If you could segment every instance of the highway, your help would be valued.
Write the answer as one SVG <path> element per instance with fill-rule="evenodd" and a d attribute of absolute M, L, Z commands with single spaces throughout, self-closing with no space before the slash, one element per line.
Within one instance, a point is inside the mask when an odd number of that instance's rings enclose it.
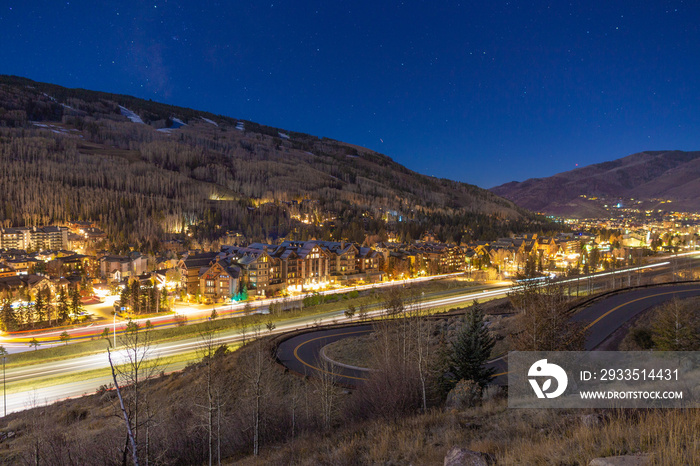
<path fill-rule="evenodd" d="M 700 295 L 700 284 L 685 284 L 681 285 L 670 285 L 642 288 L 611 295 L 594 303 L 578 312 L 572 317 L 573 321 L 586 323 L 588 333 L 585 344 L 585 350 L 594 350 L 606 339 L 626 322 L 643 312 L 675 297 L 684 298 Z M 331 369 L 321 368 L 319 362 L 322 358 L 320 353 L 323 347 L 335 341 L 371 332 L 371 325 L 360 325 L 353 327 L 312 331 L 296 336 L 279 344 L 277 357 L 288 369 L 304 375 L 314 375 L 314 372 L 322 372 L 331 373 L 340 384 L 355 386 L 367 377 L 366 370 L 333 365 Z M 507 365 L 502 358 L 492 363 L 499 373 L 507 372 Z"/>
<path fill-rule="evenodd" d="M 102 385 L 111 383 L 110 377 L 94 377 L 75 382 L 65 383 L 51 381 L 57 376 L 65 376 L 91 370 L 108 368 L 106 353 L 71 359 L 58 362 L 43 363 L 6 370 L 6 381 L 10 384 L 23 383 L 21 392 L 13 391 L 7 395 L 8 412 L 24 409 L 32 406 L 51 403 L 57 400 L 93 393 Z M 456 306 L 478 300 L 505 297 L 511 288 L 502 283 L 491 288 L 449 297 L 432 299 L 428 297 L 420 304 L 424 307 Z M 263 331 L 264 334 L 274 334 L 335 323 L 348 322 L 342 310 L 306 317 L 294 318 L 278 324 L 276 329 L 271 332 Z M 165 359 L 174 355 L 196 351 L 200 343 L 196 337 L 191 339 L 160 343 L 153 347 L 152 356 Z M 109 322 L 71 330 L 73 339 L 91 338 L 102 333 L 104 327 L 114 331 L 114 323 Z M 32 337 L 45 338 L 41 346 L 56 345 L 62 329 L 57 329 L 23 338 L 27 340 Z M 211 310 L 193 309 L 188 311 L 188 323 L 207 319 Z M 219 334 L 221 343 L 234 343 L 240 341 L 242 337 L 237 331 L 232 330 Z M 0 342 L 12 351 L 27 351 L 26 341 L 10 341 L 6 339 Z M 219 315 L 234 315 L 242 313 L 242 304 L 217 308 Z M 174 325 L 173 315 L 149 320 L 157 327 L 161 326 Z M 180 362 L 167 365 L 162 369 L 166 372 L 182 369 L 186 362 Z M 660 270 L 668 266 L 668 262 L 646 265 L 645 269 Z M 385 309 L 375 309 L 368 313 L 368 317 L 384 314 Z M 561 281 L 565 284 L 577 282 L 575 278 Z M 307 362 L 313 366 L 317 361 L 313 359 Z M 121 356 L 117 353 L 115 360 L 119 362 Z M 121 329 L 117 323 L 117 333 Z M 274 300 L 267 300 L 267 305 Z"/>
<path fill-rule="evenodd" d="M 43 348 L 64 344 L 60 339 L 61 334 L 65 331 L 71 336 L 69 343 L 74 343 L 99 337 L 105 329 L 117 335 L 123 332 L 127 324 L 126 320 L 112 318 L 111 310 L 117 297 L 113 296 L 106 299 L 104 303 L 86 306 L 86 310 L 98 317 L 98 321 L 86 325 L 58 327 L 46 330 L 30 330 L 15 332 L 0 336 L 0 342 L 10 354 L 32 350 L 28 343 L 33 339 L 38 340 Z M 246 304 L 252 306 L 253 312 L 266 313 L 271 303 L 283 303 L 285 298 L 267 298 L 254 300 L 248 303 L 234 303 L 208 306 L 177 304 L 174 310 L 176 315 L 185 317 L 188 324 L 203 322 L 209 318 L 213 309 L 217 311 L 219 318 L 237 317 L 243 315 Z M 414 278 L 397 281 L 377 283 L 329 290 L 319 291 L 319 295 L 327 295 L 384 288 L 394 286 L 408 285 L 455 277 L 464 276 L 464 272 Z M 171 327 L 181 324 L 173 314 L 133 319 L 140 327 L 149 321 L 154 328 L 162 328 Z M 289 300 L 290 304 L 302 299 L 305 296 L 298 296 Z M 485 288 L 494 288 L 491 284 Z"/>
<path fill-rule="evenodd" d="M 103 304 L 88 306 L 89 310 L 99 316 L 99 320 L 84 326 L 68 326 L 44 330 L 28 330 L 0 336 L 0 342 L 10 354 L 32 350 L 28 343 L 35 338 L 43 348 L 63 344 L 59 338 L 64 331 L 70 335 L 70 344 L 99 337 L 105 329 L 114 334 L 122 333 L 128 322 L 109 318 L 109 311 L 117 297 L 111 297 Z M 568 286 L 573 290 L 594 290 L 607 280 L 612 279 L 632 286 L 635 280 L 640 280 L 642 275 L 665 273 L 672 269 L 672 262 L 697 260 L 700 252 L 691 252 L 677 255 L 673 260 L 665 260 L 640 267 L 631 267 L 610 272 L 603 272 L 590 275 L 559 280 L 557 282 Z M 190 305 L 177 305 L 174 310 L 178 316 L 184 316 L 189 324 L 206 321 L 214 308 L 221 319 L 243 315 L 246 302 L 212 306 Z M 392 286 L 409 285 L 422 282 L 460 276 L 464 276 L 464 272 L 443 275 L 413 278 L 404 280 L 363 285 L 335 290 L 319 291 L 323 295 L 377 289 Z M 481 297 L 470 293 L 468 298 L 457 297 L 453 300 L 440 303 L 429 303 L 433 306 L 459 304 L 469 300 L 486 298 L 504 295 L 510 286 L 510 282 L 501 282 L 500 284 L 486 286 L 485 294 Z M 134 322 L 141 326 L 148 320 L 156 328 L 174 327 L 180 323 L 174 314 L 135 319 Z M 266 313 L 270 303 L 283 303 L 283 298 L 269 298 L 252 301 L 253 312 Z M 342 312 L 338 312 L 337 317 L 342 318 Z M 303 299 L 302 295 L 294 299 Z"/>
<path fill-rule="evenodd" d="M 51 379 L 58 376 L 66 376 L 92 370 L 109 368 L 106 353 L 74 358 L 61 361 L 34 364 L 6 370 L 6 382 L 10 384 L 22 382 L 27 386 L 20 392 L 7 394 L 8 412 L 26 409 L 33 406 L 47 404 L 59 400 L 93 393 L 101 386 L 112 382 L 110 377 L 94 377 L 77 382 L 52 384 Z M 348 321 L 344 314 L 344 309 L 317 315 L 295 318 L 277 324 L 277 328 L 270 332 L 263 329 L 260 334 L 270 335 L 335 323 Z M 196 351 L 202 345 L 199 338 L 188 339 L 155 344 L 150 352 L 151 358 L 160 358 L 167 363 L 162 370 L 168 372 L 182 369 L 186 363 L 167 364 L 168 358 L 179 354 Z M 503 285 L 493 290 L 484 290 L 459 296 L 424 301 L 423 306 L 438 306 L 455 305 L 466 302 L 470 302 L 477 298 L 500 297 L 507 295 L 508 288 Z M 218 344 L 233 344 L 241 341 L 242 335 L 235 329 L 218 334 Z M 384 308 L 368 311 L 367 318 L 386 313 Z M 118 364 L 124 361 L 124 355 L 118 351 L 114 355 L 114 362 Z M 247 339 L 252 337 L 248 332 Z"/>

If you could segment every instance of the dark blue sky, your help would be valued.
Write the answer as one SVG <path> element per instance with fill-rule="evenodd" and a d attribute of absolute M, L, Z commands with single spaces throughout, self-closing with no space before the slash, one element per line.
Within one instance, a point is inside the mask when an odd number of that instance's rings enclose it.
<path fill-rule="evenodd" d="M 700 2 L 694 1 L 461 1 L 310 1 L 296 0 L 242 1 L 61 1 L 3 0 L 0 9 L 0 72 L 63 85 L 128 94 L 345 141 L 374 149 L 417 171 L 489 187 L 509 181 L 544 176 L 644 150 L 671 149 L 700 150 Z"/>

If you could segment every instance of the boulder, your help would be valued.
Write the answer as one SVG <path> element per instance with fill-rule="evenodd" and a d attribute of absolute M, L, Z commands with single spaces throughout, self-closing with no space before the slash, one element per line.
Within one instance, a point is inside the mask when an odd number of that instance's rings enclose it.
<path fill-rule="evenodd" d="M 480 405 L 482 392 L 481 387 L 473 381 L 469 380 L 460 380 L 457 384 L 448 394 L 445 407 L 448 409 L 456 409 L 460 410 Z"/>
<path fill-rule="evenodd" d="M 458 447 L 454 447 L 449 450 L 444 459 L 444 466 L 491 466 L 496 464 L 495 458 L 489 454 L 470 450 Z"/>

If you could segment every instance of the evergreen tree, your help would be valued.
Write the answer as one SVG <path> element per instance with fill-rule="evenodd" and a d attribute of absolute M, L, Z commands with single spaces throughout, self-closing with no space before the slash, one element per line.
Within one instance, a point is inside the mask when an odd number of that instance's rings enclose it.
<path fill-rule="evenodd" d="M 58 298 L 58 319 L 63 322 L 69 319 L 69 311 L 68 296 L 66 291 L 64 287 L 61 287 Z"/>
<path fill-rule="evenodd" d="M 51 289 L 47 287 L 44 290 L 44 295 L 46 306 L 45 304 L 46 319 L 49 326 L 53 326 L 53 319 L 55 315 L 54 312 L 54 308 L 51 302 L 53 298 Z"/>
<path fill-rule="evenodd" d="M 159 304 L 158 295 L 158 291 L 156 286 L 151 283 L 149 287 L 148 294 L 148 301 L 149 313 L 154 313 L 158 312 L 158 302 Z"/>
<path fill-rule="evenodd" d="M 34 305 L 34 311 L 35 317 L 37 322 L 41 322 L 45 320 L 46 316 L 46 312 L 47 304 L 45 296 L 43 289 L 40 289 L 37 293 Z"/>
<path fill-rule="evenodd" d="M 28 301 L 20 306 L 19 310 L 20 320 L 23 325 L 32 327 L 35 321 L 34 314 L 34 307 Z"/>
<path fill-rule="evenodd" d="M 74 319 L 77 319 L 84 308 L 80 300 L 80 294 L 77 287 L 71 290 L 70 295 L 70 311 Z"/>
<path fill-rule="evenodd" d="M 127 283 L 122 290 L 120 295 L 120 299 L 121 307 L 128 309 L 130 306 L 131 292 L 131 288 L 128 282 Z"/>
<path fill-rule="evenodd" d="M 485 364 L 488 360 L 496 341 L 490 334 L 485 324 L 483 312 L 475 301 L 473 305 L 467 312 L 463 324 L 457 335 L 452 347 L 452 352 L 450 360 L 450 371 L 454 376 L 454 385 L 461 380 L 472 380 L 483 388 L 489 381 L 494 372 L 494 368 L 486 368 Z"/>
<path fill-rule="evenodd" d="M 60 334 L 59 339 L 60 341 L 65 343 L 66 346 L 68 342 L 71 338 L 70 333 L 69 335 L 67 331 L 64 331 Z"/>
<path fill-rule="evenodd" d="M 167 311 L 168 309 L 168 294 L 167 290 L 164 288 L 161 290 L 159 290 L 159 301 L 160 299 L 159 308 L 159 312 L 162 311 Z"/>
<path fill-rule="evenodd" d="M 3 305 L 0 314 L 0 325 L 2 326 L 2 330 L 6 332 L 13 331 L 17 329 L 17 320 L 15 312 L 11 304 L 12 304 L 10 299 L 6 298 L 3 301 Z"/>
<path fill-rule="evenodd" d="M 140 282 L 137 278 L 131 282 L 130 287 L 131 289 L 130 294 L 131 298 L 130 302 L 131 306 L 131 313 L 137 314 L 141 312 L 141 300 L 142 302 Z"/>

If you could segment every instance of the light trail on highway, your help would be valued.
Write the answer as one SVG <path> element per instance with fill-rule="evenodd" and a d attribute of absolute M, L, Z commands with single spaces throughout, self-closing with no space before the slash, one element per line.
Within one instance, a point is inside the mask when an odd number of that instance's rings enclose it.
<path fill-rule="evenodd" d="M 33 364 L 33 365 L 7 369 L 7 383 L 26 383 L 29 388 L 20 392 L 8 394 L 8 412 L 21 410 L 40 405 L 49 404 L 59 400 L 93 393 L 101 386 L 111 384 L 111 377 L 99 377 L 73 382 L 41 387 L 32 387 L 32 381 L 44 383 L 53 376 L 62 376 L 109 367 L 106 353 L 78 357 L 68 360 Z M 506 296 L 514 286 L 501 284 L 489 289 L 444 298 L 430 299 L 409 305 L 409 310 L 414 306 L 420 306 L 426 309 L 453 306 L 478 300 L 493 299 Z M 293 318 L 281 323 L 272 331 L 258 332 L 262 335 L 272 335 L 295 330 L 314 328 L 327 324 L 339 323 L 353 321 L 344 315 L 344 309 L 315 315 Z M 197 351 L 201 345 L 199 338 L 192 338 L 154 344 L 151 353 L 151 358 L 166 359 L 171 356 Z M 218 334 L 217 344 L 234 344 L 240 342 L 244 337 L 236 330 L 229 330 Z M 100 334 L 105 327 L 113 331 L 113 322 L 92 326 L 82 337 L 87 338 Z M 174 325 L 167 319 L 173 319 L 172 314 L 161 319 L 139 319 L 135 322 L 143 324 L 148 320 L 156 327 Z M 195 310 L 188 316 L 188 322 L 203 321 L 211 314 L 211 310 Z M 574 282 L 578 279 L 594 279 L 612 274 L 610 271 L 595 276 L 571 278 L 555 282 L 565 284 Z M 243 305 L 239 305 L 226 309 L 217 309 L 217 313 L 234 315 L 243 311 Z M 164 366 L 164 372 L 180 370 L 185 367 L 186 361 Z M 630 269 L 632 271 L 658 268 L 669 265 L 669 261 Z M 384 307 L 367 312 L 367 317 L 371 318 L 387 314 Z M 124 362 L 124 354 L 117 350 L 115 360 L 118 365 Z M 47 338 L 56 338 L 57 331 L 53 330 L 41 334 Z M 627 272 L 626 268 L 615 273 Z M 248 333 L 245 338 L 250 339 L 252 335 Z M 277 301 L 270 299 L 267 304 Z"/>

